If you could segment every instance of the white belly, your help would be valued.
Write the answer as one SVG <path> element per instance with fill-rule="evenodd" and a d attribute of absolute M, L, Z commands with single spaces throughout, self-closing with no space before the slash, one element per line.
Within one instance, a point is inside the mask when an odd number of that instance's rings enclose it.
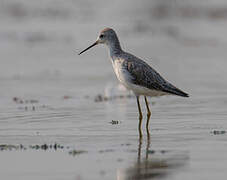
<path fill-rule="evenodd" d="M 128 89 L 133 91 L 135 95 L 139 95 L 150 96 L 158 96 L 167 95 L 168 93 L 163 92 L 149 89 L 145 87 L 141 86 L 131 83 L 131 80 L 132 78 L 130 74 L 126 69 L 122 68 L 122 62 L 120 61 L 114 61 L 116 62 L 112 62 L 115 73 L 119 81 Z"/>
<path fill-rule="evenodd" d="M 137 85 L 130 83 L 131 84 L 127 84 L 127 89 L 129 89 L 133 91 L 135 95 L 141 95 L 154 97 L 155 96 L 161 96 L 169 94 L 161 91 L 153 90 L 152 90 L 142 86 Z"/>

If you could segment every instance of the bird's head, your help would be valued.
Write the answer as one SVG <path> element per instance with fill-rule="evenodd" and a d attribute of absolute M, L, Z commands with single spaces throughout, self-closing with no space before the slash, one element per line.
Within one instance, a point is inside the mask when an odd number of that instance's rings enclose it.
<path fill-rule="evenodd" d="M 79 53 L 79 55 L 83 53 L 89 49 L 93 47 L 98 44 L 104 44 L 109 45 L 111 42 L 118 41 L 117 36 L 114 30 L 110 28 L 106 28 L 102 30 L 99 35 L 96 41 L 90 46 L 84 50 Z"/>

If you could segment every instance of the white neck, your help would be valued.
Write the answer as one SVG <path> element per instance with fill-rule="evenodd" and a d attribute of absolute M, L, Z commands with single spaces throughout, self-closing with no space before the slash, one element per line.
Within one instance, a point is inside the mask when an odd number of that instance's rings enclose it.
<path fill-rule="evenodd" d="M 110 55 L 112 58 L 120 54 L 122 51 L 120 44 L 117 38 L 115 41 L 109 41 L 107 44 L 107 45 L 109 49 Z"/>

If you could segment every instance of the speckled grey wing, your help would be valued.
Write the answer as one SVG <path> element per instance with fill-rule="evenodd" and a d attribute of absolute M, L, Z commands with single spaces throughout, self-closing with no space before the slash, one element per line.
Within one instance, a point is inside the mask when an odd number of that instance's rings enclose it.
<path fill-rule="evenodd" d="M 126 67 L 128 71 L 131 75 L 131 79 L 132 83 L 154 90 L 165 92 L 170 94 L 174 94 L 179 96 L 188 97 L 188 94 L 185 93 L 168 82 L 163 78 L 162 79 L 161 75 L 157 72 L 145 62 L 139 59 L 136 60 L 138 61 L 131 61 L 129 60 L 124 62 Z"/>

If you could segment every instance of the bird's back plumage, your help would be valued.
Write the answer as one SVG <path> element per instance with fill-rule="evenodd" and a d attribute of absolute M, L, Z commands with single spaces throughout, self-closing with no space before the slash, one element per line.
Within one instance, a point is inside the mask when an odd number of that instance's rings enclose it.
<path fill-rule="evenodd" d="M 167 94 L 172 94 L 185 97 L 188 97 L 188 94 L 177 88 L 167 81 L 156 71 L 144 61 L 131 54 L 126 52 L 122 52 L 122 53 L 112 58 L 117 61 L 119 60 L 122 61 L 122 68 L 123 70 L 128 72 L 130 76 L 129 81 L 134 84 L 143 87 L 147 88 L 151 90 L 156 91 L 163 92 L 162 95 Z"/>

